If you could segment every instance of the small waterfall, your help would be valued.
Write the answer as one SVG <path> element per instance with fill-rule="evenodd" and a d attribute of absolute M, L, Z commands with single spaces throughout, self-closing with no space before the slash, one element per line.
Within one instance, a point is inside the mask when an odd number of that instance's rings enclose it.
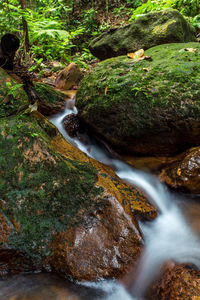
<path fill-rule="evenodd" d="M 101 145 L 90 137 L 86 135 L 84 139 L 86 143 L 81 142 L 77 137 L 73 139 L 69 137 L 62 125 L 63 118 L 68 114 L 77 112 L 76 107 L 70 109 L 68 105 L 65 111 L 61 114 L 51 118 L 51 122 L 55 125 L 66 139 L 72 144 L 84 152 L 89 156 L 113 168 L 117 175 L 124 180 L 134 186 L 139 188 L 158 209 L 159 214 L 155 220 L 150 222 L 139 224 L 144 237 L 145 243 L 145 248 L 139 263 L 138 272 L 138 277 L 130 290 L 135 300 L 142 299 L 143 294 L 159 272 L 164 262 L 170 259 L 179 262 L 193 263 L 200 268 L 200 240 L 190 228 L 177 205 L 173 195 L 168 190 L 156 177 L 142 171 L 133 168 L 124 162 L 114 157 Z M 130 298 L 125 291 L 121 290 L 121 297 L 111 298 L 105 298 L 110 300 L 119 299 L 129 300 Z"/>

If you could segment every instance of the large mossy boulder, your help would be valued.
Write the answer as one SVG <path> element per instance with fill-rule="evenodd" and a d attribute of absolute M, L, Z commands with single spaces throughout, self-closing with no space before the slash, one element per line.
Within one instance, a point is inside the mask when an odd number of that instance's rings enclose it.
<path fill-rule="evenodd" d="M 89 48 L 92 54 L 101 60 L 122 55 L 125 55 L 130 52 L 134 52 L 139 49 L 143 48 L 145 50 L 157 45 L 168 43 L 181 42 L 190 42 L 197 41 L 195 35 L 195 31 L 179 12 L 177 10 L 169 9 L 168 10 L 158 11 L 152 12 L 147 14 L 140 17 L 136 20 L 128 25 L 120 28 L 110 30 L 109 32 L 104 33 L 90 42 Z"/>
<path fill-rule="evenodd" d="M 169 154 L 181 151 L 195 145 L 199 145 L 200 127 L 200 43 L 175 43 L 156 46 L 146 51 L 145 55 L 150 56 L 152 60 L 138 59 L 131 59 L 125 56 L 109 59 L 102 62 L 86 77 L 82 81 L 77 94 L 77 107 L 81 118 L 96 134 L 101 136 L 121 153 L 153 154 Z"/>
<path fill-rule="evenodd" d="M 119 276 L 125 273 L 129 265 L 133 263 L 140 253 L 143 244 L 136 217 L 138 214 L 149 219 L 155 217 L 156 211 L 139 191 L 125 184 L 107 167 L 102 166 L 69 144 L 65 140 L 40 113 L 34 112 L 31 116 L 26 114 L 0 119 L 0 276 L 31 270 L 51 269 L 80 280 L 93 280 L 101 277 Z M 99 266 L 99 261 L 102 262 L 105 257 L 104 265 Z M 115 255 L 115 263 L 113 263 L 113 255 Z M 94 246 L 95 252 L 91 252 Z M 95 259 L 98 254 L 99 260 Z"/>

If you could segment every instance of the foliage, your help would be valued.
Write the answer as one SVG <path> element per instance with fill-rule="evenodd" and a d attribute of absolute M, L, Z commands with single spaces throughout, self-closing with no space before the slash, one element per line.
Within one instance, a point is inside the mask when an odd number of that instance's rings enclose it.
<path fill-rule="evenodd" d="M 134 1 L 130 0 L 123 1 L 121 0 L 105 1 L 95 0 L 91 1 L 87 0 L 82 1 L 66 0 L 26 0 L 26 9 L 22 9 L 19 0 L 1 0 L 0 5 L 0 20 L 1 18 L 0 29 L 1 35 L 7 32 L 14 33 L 20 38 L 21 42 L 20 54 L 21 52 L 25 58 L 24 51 L 22 17 L 27 21 L 30 45 L 30 51 L 29 56 L 35 61 L 37 65 L 36 69 L 40 69 L 38 63 L 41 59 L 45 61 L 59 60 L 65 63 L 69 62 L 74 53 L 76 62 L 83 66 L 86 65 L 87 61 L 94 59 L 87 49 L 89 41 L 104 31 L 107 30 L 119 20 L 120 24 L 126 23 L 127 19 L 131 16 L 131 20 L 135 19 L 142 14 L 146 13 L 153 10 L 159 10 L 165 8 L 176 8 L 189 18 L 189 19 L 194 26 L 200 27 L 200 7 L 198 0 L 138 0 Z"/>
<path fill-rule="evenodd" d="M 200 13 L 200 7 L 199 0 L 149 0 L 145 3 L 144 3 L 135 10 L 134 11 L 130 19 L 130 21 L 136 19 L 143 14 L 147 13 L 154 10 L 160 10 L 170 8 L 177 9 L 186 16 L 193 17 Z"/>

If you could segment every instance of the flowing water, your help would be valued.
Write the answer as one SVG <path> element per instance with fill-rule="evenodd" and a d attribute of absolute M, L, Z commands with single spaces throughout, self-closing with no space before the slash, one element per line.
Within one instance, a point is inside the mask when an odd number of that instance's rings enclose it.
<path fill-rule="evenodd" d="M 151 283 L 159 272 L 165 261 L 172 260 L 179 262 L 193 263 L 200 269 L 200 223 L 198 222 L 193 226 L 198 228 L 198 235 L 193 231 L 187 221 L 180 208 L 181 201 L 177 201 L 178 196 L 171 194 L 165 186 L 159 182 L 157 178 L 150 174 L 133 168 L 124 162 L 118 159 L 110 152 L 108 148 L 97 140 L 91 137 L 86 133 L 72 139 L 67 134 L 61 122 L 65 116 L 72 113 L 77 113 L 74 103 L 75 100 L 69 100 L 66 109 L 61 113 L 52 117 L 51 122 L 56 126 L 67 141 L 84 152 L 89 156 L 113 168 L 117 175 L 122 179 L 143 191 L 153 205 L 157 207 L 159 213 L 154 221 L 139 224 L 144 237 L 145 245 L 144 250 L 139 262 L 137 272 L 138 276 L 127 291 L 119 282 L 106 280 L 96 283 L 73 284 L 56 277 L 47 274 L 20 276 L 15 277 L 5 282 L 0 281 L 0 300 L 6 300 L 17 299 L 22 300 L 65 299 L 82 300 L 139 300 L 143 299 L 145 290 Z M 195 204 L 192 208 L 192 215 L 196 214 L 200 207 Z M 188 213 L 188 208 L 186 203 L 186 209 Z M 196 219 L 199 219 L 199 214 Z"/>
<path fill-rule="evenodd" d="M 157 207 L 159 214 L 155 220 L 150 222 L 139 224 L 144 236 L 145 244 L 145 248 L 139 264 L 138 273 L 138 277 L 133 285 L 130 289 L 130 293 L 138 299 L 142 299 L 143 294 L 146 289 L 159 272 L 164 262 L 171 259 L 177 262 L 181 262 L 192 263 L 200 268 L 200 239 L 193 231 L 188 224 L 177 204 L 177 196 L 172 195 L 164 185 L 159 182 L 157 178 L 152 175 L 136 169 L 114 157 L 107 149 L 98 143 L 95 139 L 91 139 L 86 133 L 83 140 L 80 136 L 73 139 L 69 137 L 62 125 L 62 121 L 65 116 L 72 113 L 77 113 L 77 109 L 73 104 L 74 99 L 69 101 L 65 110 L 62 114 L 52 117 L 51 121 L 68 141 L 91 157 L 113 168 L 118 176 L 122 179 L 143 191 L 153 205 Z M 121 295 L 118 299 L 130 299 L 130 296 L 120 289 L 120 293 L 124 293 L 123 298 Z M 116 297 L 112 299 L 117 299 Z"/>

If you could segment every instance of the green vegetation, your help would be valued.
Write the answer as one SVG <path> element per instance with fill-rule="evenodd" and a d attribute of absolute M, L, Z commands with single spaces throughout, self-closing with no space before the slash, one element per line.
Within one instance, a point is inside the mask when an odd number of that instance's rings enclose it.
<path fill-rule="evenodd" d="M 140 0 L 134 1 L 129 0 L 123 1 L 103 1 L 95 0 L 91 1 L 63 0 L 2 0 L 0 4 L 0 31 L 1 35 L 7 32 L 16 34 L 21 39 L 20 57 L 28 61 L 30 66 L 34 63 L 38 69 L 42 62 L 57 60 L 68 63 L 72 60 L 77 63 L 82 67 L 87 67 L 86 63 L 94 58 L 88 50 L 88 44 L 94 37 L 116 25 L 126 24 L 128 20 L 132 20 L 143 14 L 153 10 L 160 10 L 166 8 L 176 8 L 187 17 L 196 28 L 200 27 L 200 6 L 198 0 L 152 0 L 144 1 Z M 24 25 L 24 21 L 27 26 Z"/>

